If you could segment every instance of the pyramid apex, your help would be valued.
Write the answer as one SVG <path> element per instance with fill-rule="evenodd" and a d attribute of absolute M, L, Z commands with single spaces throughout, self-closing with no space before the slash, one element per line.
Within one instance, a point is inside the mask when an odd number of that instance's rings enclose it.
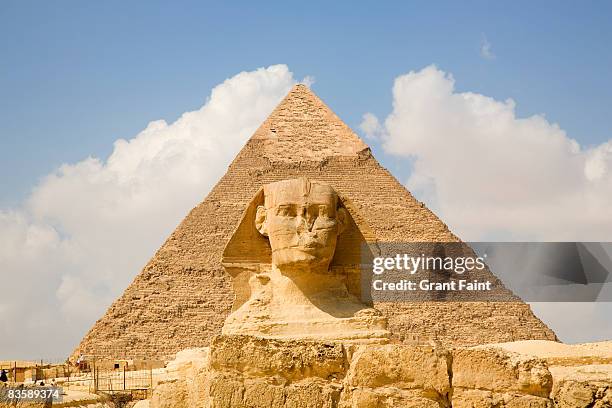
<path fill-rule="evenodd" d="M 317 94 L 310 88 L 310 86 L 304 83 L 295 83 L 291 88 L 285 98 L 286 98 L 292 95 L 296 96 L 300 95 L 304 97 L 312 97 L 318 100 L 324 104 Z"/>
<path fill-rule="evenodd" d="M 312 92 L 309 86 L 304 83 L 296 83 L 292 88 L 292 90 L 306 90 Z"/>
<path fill-rule="evenodd" d="M 321 161 L 334 156 L 355 156 L 370 149 L 366 143 L 356 134 L 305 84 L 299 83 L 294 85 L 285 97 L 255 133 L 250 140 L 264 140 L 264 156 L 274 161 L 291 161 L 316 160 Z"/>

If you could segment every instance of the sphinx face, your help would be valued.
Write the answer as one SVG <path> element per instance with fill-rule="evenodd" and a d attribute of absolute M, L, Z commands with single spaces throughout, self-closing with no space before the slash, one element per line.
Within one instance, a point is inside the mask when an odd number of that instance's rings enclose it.
<path fill-rule="evenodd" d="M 272 263 L 281 269 L 311 268 L 323 268 L 327 269 L 334 255 L 338 236 L 344 226 L 346 215 L 344 208 L 338 209 L 338 197 L 334 190 L 329 186 L 304 179 L 293 179 L 270 184 L 264 187 L 265 201 L 265 206 L 258 208 L 256 224 L 260 232 L 269 237 L 272 253 Z"/>

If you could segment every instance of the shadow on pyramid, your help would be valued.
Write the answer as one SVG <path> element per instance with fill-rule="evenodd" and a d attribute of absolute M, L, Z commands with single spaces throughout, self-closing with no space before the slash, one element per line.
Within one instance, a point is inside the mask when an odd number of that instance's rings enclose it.
<path fill-rule="evenodd" d="M 188 214 L 125 291 L 87 333 L 73 353 L 73 358 L 81 354 L 120 358 L 166 359 L 184 348 L 208 346 L 213 337 L 220 334 L 225 319 L 230 312 L 235 298 L 230 277 L 222 265 L 223 251 L 236 229 L 250 201 L 264 184 L 297 177 L 306 177 L 329 183 L 342 197 L 362 238 L 369 242 L 459 242 L 440 219 L 412 196 L 372 155 L 368 146 L 311 91 L 305 85 L 296 85 L 248 141 L 208 196 Z M 394 341 L 451 345 L 467 345 L 528 339 L 556 339 L 555 334 L 532 313 L 528 305 L 516 298 L 506 302 L 432 302 L 374 303 L 375 307 L 387 316 Z"/>

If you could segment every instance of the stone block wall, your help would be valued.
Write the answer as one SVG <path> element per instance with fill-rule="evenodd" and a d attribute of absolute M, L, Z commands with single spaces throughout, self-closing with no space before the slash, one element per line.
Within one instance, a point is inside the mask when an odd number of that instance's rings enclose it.
<path fill-rule="evenodd" d="M 208 388 L 199 388 L 200 402 L 194 405 L 181 405 L 180 401 L 174 401 L 172 406 L 184 406 L 208 408 L 276 408 L 286 407 L 333 408 L 390 408 L 395 407 L 446 408 L 450 407 L 467 408 L 554 407 L 552 376 L 544 360 L 501 350 L 496 348 L 473 349 L 467 348 L 447 349 L 438 347 L 395 344 L 379 345 L 345 345 L 337 343 L 267 340 L 248 336 L 219 336 L 212 342 L 208 369 L 199 373 L 199 384 L 208 383 Z M 150 408 L 165 407 L 164 402 L 182 395 L 192 394 L 186 382 L 179 382 L 157 389 Z"/>

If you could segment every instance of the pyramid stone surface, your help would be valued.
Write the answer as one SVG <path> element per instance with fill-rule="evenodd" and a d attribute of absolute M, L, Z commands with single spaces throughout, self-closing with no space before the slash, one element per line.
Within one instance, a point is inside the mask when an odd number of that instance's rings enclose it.
<path fill-rule="evenodd" d="M 459 240 L 440 219 L 418 201 L 385 169 L 372 157 L 369 147 L 315 95 L 304 85 L 296 85 L 249 140 L 231 164 L 226 173 L 203 201 L 189 213 L 122 295 L 94 325 L 75 350 L 73 356 L 83 353 L 112 357 L 166 358 L 185 348 L 207 346 L 215 335 L 219 335 L 225 319 L 231 310 L 234 296 L 230 278 L 221 263 L 224 249 L 237 227 L 251 199 L 264 184 L 295 177 L 307 177 L 328 183 L 350 203 L 352 217 L 367 241 L 385 242 L 454 242 Z M 556 339 L 555 334 L 532 313 L 529 306 L 518 299 L 504 302 L 441 302 L 375 303 L 375 307 L 388 317 L 390 330 L 396 340 L 423 342 L 435 341 L 446 345 L 467 345 L 528 339 Z"/>

